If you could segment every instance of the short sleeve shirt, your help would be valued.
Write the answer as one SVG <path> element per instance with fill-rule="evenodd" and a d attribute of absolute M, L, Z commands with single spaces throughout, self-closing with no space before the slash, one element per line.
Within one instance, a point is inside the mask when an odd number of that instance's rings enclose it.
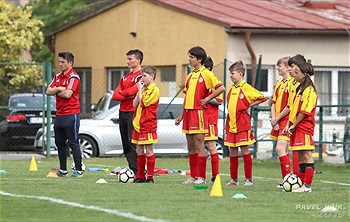
<path fill-rule="evenodd" d="M 134 129 L 139 133 L 147 133 L 156 132 L 157 130 L 157 111 L 159 103 L 159 89 L 154 83 L 150 85 L 142 92 L 142 96 L 140 104 L 138 106 L 134 115 L 133 122 Z"/>
<path fill-rule="evenodd" d="M 80 112 L 80 104 L 79 100 L 80 90 L 80 78 L 78 74 L 72 69 L 71 69 L 65 74 L 62 72 L 58 74 L 56 74 L 54 79 L 52 81 L 49 86 L 53 88 L 56 87 L 62 86 L 74 92 L 70 98 L 63 98 L 57 95 L 56 96 L 56 115 L 58 116 L 62 116 L 74 114 L 79 114 Z"/>
<path fill-rule="evenodd" d="M 313 135 L 314 131 L 315 121 L 314 115 L 315 116 L 316 109 L 317 97 L 315 89 L 311 86 L 308 86 L 303 92 L 302 94 L 297 93 L 296 97 L 290 112 L 289 119 L 290 122 L 295 123 L 296 120 L 300 112 L 306 115 L 304 119 L 297 125 L 297 128 L 304 132 L 312 133 Z"/>
<path fill-rule="evenodd" d="M 203 66 L 200 69 L 192 71 L 187 77 L 185 86 L 183 90 L 183 93 L 187 95 L 186 96 L 184 102 L 184 109 L 191 109 L 202 110 L 203 106 L 201 105 L 200 100 L 203 99 L 209 95 L 210 91 L 210 89 L 216 89 L 224 84 L 215 76 L 213 72 L 210 71 Z"/>
<path fill-rule="evenodd" d="M 291 82 L 289 82 L 289 92 L 288 103 L 287 105 L 290 110 L 293 105 L 296 95 L 296 91 L 297 87 L 301 84 L 299 82 L 293 81 Z"/>
<path fill-rule="evenodd" d="M 274 93 L 272 101 L 273 104 L 275 104 L 276 112 L 276 116 L 279 115 L 288 104 L 289 93 L 290 89 L 289 88 L 291 84 L 293 81 L 293 77 L 289 76 L 289 77 L 280 81 L 276 84 Z M 282 119 L 288 119 L 288 116 L 286 116 Z"/>
<path fill-rule="evenodd" d="M 262 101 L 266 101 L 267 97 L 250 85 L 243 80 L 238 86 L 232 83 L 229 87 L 227 95 L 227 103 L 228 113 L 226 123 L 226 129 L 233 133 L 236 133 L 244 131 L 251 130 L 251 121 L 250 116 L 247 111 L 247 110 L 253 102 L 258 100 Z"/>

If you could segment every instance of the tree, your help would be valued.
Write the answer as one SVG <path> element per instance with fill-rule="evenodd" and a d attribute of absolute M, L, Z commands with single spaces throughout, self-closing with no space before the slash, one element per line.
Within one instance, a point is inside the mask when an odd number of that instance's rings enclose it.
<path fill-rule="evenodd" d="M 100 1 L 92 0 L 38 0 L 36 1 L 31 1 L 30 5 L 33 7 L 33 18 L 39 19 L 44 22 L 45 26 L 42 28 L 42 32 L 46 35 L 60 27 L 89 12 L 95 10 L 104 4 L 108 4 L 109 2 L 115 0 L 98 0 Z M 32 51 L 33 59 L 38 62 L 49 62 L 54 64 L 55 55 L 51 52 L 46 44 L 41 50 L 37 51 Z"/>
<path fill-rule="evenodd" d="M 34 64 L 32 65 L 28 64 L 24 65 L 4 64 L 5 63 L 28 63 L 23 56 L 24 51 L 35 50 L 43 46 L 44 39 L 43 34 L 40 30 L 44 24 L 39 20 L 31 18 L 32 14 L 32 8 L 28 7 L 24 9 L 20 7 L 15 7 L 13 4 L 7 3 L 3 0 L 0 0 L 0 61 L 3 65 L 0 65 L 0 104 L 6 104 L 8 96 L 16 92 L 34 92 L 36 88 L 42 84 L 43 68 L 40 66 Z"/>

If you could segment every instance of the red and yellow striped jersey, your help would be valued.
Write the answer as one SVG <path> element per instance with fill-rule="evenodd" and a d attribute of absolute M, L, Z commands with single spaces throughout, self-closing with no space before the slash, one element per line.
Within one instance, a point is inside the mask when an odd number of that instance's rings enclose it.
<path fill-rule="evenodd" d="M 266 101 L 267 97 L 250 85 L 243 80 L 238 86 L 232 83 L 229 88 L 227 95 L 227 103 L 228 113 L 226 121 L 226 130 L 227 130 L 233 133 L 236 133 L 248 130 L 251 130 L 251 121 L 250 116 L 247 111 L 247 110 L 253 102 L 258 100 L 262 101 Z"/>
<path fill-rule="evenodd" d="M 202 104 L 201 106 L 200 100 L 203 99 L 209 95 L 210 91 L 210 89 L 216 89 L 224 84 L 215 76 L 213 72 L 210 71 L 203 66 L 200 69 L 192 71 L 187 77 L 185 87 L 184 86 L 183 93 L 187 95 L 186 96 L 184 102 L 184 109 L 195 109 L 199 110 L 203 109 Z"/>
<path fill-rule="evenodd" d="M 290 93 L 289 94 L 290 89 L 289 88 L 291 84 L 293 81 L 293 77 L 289 76 L 288 78 L 284 79 L 283 79 L 276 84 L 272 101 L 272 103 L 276 105 L 275 106 L 276 116 L 278 116 L 288 104 L 288 100 Z M 281 119 L 281 120 L 286 119 L 287 121 L 288 117 L 289 116 L 286 116 Z"/>
<path fill-rule="evenodd" d="M 134 115 L 133 122 L 134 129 L 139 133 L 147 133 L 156 132 L 157 128 L 157 111 L 159 103 L 159 89 L 156 85 L 155 83 L 154 83 L 150 85 L 142 92 L 142 96 L 140 104 L 138 106 Z"/>
<path fill-rule="evenodd" d="M 289 91 L 288 104 L 287 106 L 290 110 L 293 105 L 296 95 L 296 89 L 300 84 L 300 83 L 293 80 L 293 81 L 289 83 Z"/>
<path fill-rule="evenodd" d="M 295 123 L 299 113 L 303 113 L 307 116 L 297 125 L 297 128 L 304 132 L 308 132 L 312 135 L 314 132 L 315 120 L 314 116 L 316 111 L 317 97 L 315 89 L 311 86 L 308 86 L 304 91 L 302 94 L 297 93 L 295 100 L 289 114 L 289 121 L 293 123 Z"/>

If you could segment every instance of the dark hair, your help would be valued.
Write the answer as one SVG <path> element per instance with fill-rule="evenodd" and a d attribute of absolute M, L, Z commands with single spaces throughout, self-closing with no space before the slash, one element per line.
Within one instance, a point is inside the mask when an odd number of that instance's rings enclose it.
<path fill-rule="evenodd" d="M 154 75 L 154 79 L 153 77 L 154 81 L 156 78 L 156 68 L 153 66 L 147 66 L 143 68 L 142 69 L 142 73 L 146 73 L 150 75 Z"/>
<path fill-rule="evenodd" d="M 298 65 L 296 64 L 303 63 L 307 62 L 304 56 L 300 54 L 296 54 L 296 55 L 290 58 L 289 57 L 288 64 L 290 67 L 293 64 Z"/>
<path fill-rule="evenodd" d="M 300 83 L 296 90 L 298 92 L 300 88 L 300 93 L 298 94 L 302 94 L 305 89 L 309 86 L 311 85 L 314 89 L 316 92 L 316 88 L 310 77 L 311 76 L 312 76 L 315 74 L 313 65 L 312 64 L 307 62 L 305 62 L 297 64 L 298 67 L 302 73 L 306 74 L 305 79 L 304 81 Z"/>
<path fill-rule="evenodd" d="M 210 56 L 207 56 L 206 60 L 205 60 L 203 65 L 209 70 L 212 71 L 214 63 L 213 65 L 213 61 Z"/>
<path fill-rule="evenodd" d="M 235 62 L 229 67 L 229 71 L 231 72 L 234 71 L 241 72 L 243 75 L 244 77 L 245 73 L 245 68 L 243 62 L 240 60 Z"/>
<path fill-rule="evenodd" d="M 67 60 L 68 62 L 72 62 L 73 65 L 74 63 L 74 55 L 70 52 L 59 52 L 58 55 L 60 57 Z"/>
<path fill-rule="evenodd" d="M 205 59 L 206 61 L 207 56 L 206 52 L 203 48 L 199 46 L 196 46 L 192 48 L 187 52 L 191 55 L 196 57 L 197 59 L 201 59 L 201 63 L 203 66 Z"/>
<path fill-rule="evenodd" d="M 129 55 L 134 55 L 136 59 L 139 59 L 140 60 L 140 64 L 142 64 L 143 58 L 143 52 L 141 50 L 137 49 L 132 49 L 134 50 L 130 50 L 126 53 L 127 57 Z"/>

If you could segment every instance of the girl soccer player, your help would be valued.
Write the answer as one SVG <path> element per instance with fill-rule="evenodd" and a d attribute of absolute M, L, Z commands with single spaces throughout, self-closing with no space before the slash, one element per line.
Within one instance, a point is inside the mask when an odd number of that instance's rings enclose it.
<path fill-rule="evenodd" d="M 314 149 L 314 142 L 312 137 L 314 133 L 315 121 L 314 117 L 316 110 L 316 103 L 317 99 L 315 86 L 310 77 L 314 75 L 314 67 L 309 63 L 299 63 L 295 70 L 294 77 L 296 81 L 300 83 L 296 90 L 296 97 L 290 112 L 289 119 L 288 135 L 290 136 L 290 149 L 298 152 L 299 165 L 299 169 L 297 174 L 303 182 L 303 186 L 298 189 L 292 191 L 294 192 L 311 192 L 311 185 L 314 173 L 314 161 L 312 156 L 312 152 Z"/>

